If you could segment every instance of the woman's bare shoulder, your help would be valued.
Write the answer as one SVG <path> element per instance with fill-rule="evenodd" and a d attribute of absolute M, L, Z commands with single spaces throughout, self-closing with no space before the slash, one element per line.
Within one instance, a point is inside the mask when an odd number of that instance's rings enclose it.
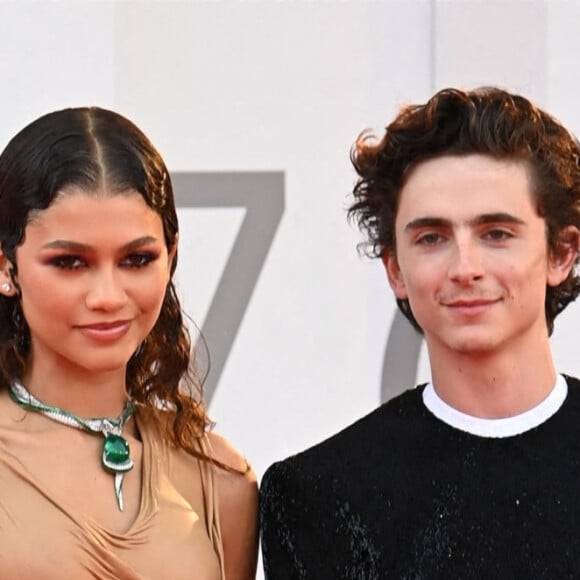
<path fill-rule="evenodd" d="M 249 580 L 255 578 L 258 546 L 258 489 L 256 475 L 245 457 L 225 438 L 211 431 L 208 435 L 214 459 L 229 468 L 225 469 L 215 466 L 214 470 L 218 500 L 219 517 L 223 543 L 226 574 L 227 580 Z"/>
<path fill-rule="evenodd" d="M 252 480 L 256 479 L 254 474 L 246 457 L 241 453 L 224 437 L 214 432 L 208 432 L 207 435 L 211 446 L 213 458 L 238 473 L 239 475 L 243 475 L 243 479 Z"/>

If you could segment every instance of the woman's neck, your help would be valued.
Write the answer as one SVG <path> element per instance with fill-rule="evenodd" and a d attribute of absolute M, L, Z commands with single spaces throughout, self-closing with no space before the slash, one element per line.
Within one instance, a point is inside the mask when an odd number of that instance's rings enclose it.
<path fill-rule="evenodd" d="M 68 411 L 83 418 L 100 417 L 116 417 L 124 407 L 127 397 L 125 385 L 126 373 L 125 368 L 100 373 L 90 372 L 84 372 L 78 369 L 64 369 L 60 367 L 49 369 L 41 369 L 33 365 L 21 379 L 22 383 L 34 396 L 45 404 L 58 407 Z"/>

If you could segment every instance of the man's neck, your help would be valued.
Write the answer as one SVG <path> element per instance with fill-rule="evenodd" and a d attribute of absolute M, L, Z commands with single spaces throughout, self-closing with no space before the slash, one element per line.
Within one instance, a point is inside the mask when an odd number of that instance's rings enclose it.
<path fill-rule="evenodd" d="M 431 344 L 429 349 L 433 385 L 439 397 L 452 407 L 464 413 L 474 416 L 488 418 L 501 418 L 513 416 L 524 412 L 536 406 L 548 396 L 554 386 L 556 379 L 556 373 L 548 340 L 532 352 L 528 349 L 524 349 L 525 354 L 511 351 L 476 355 L 445 351 Z"/>

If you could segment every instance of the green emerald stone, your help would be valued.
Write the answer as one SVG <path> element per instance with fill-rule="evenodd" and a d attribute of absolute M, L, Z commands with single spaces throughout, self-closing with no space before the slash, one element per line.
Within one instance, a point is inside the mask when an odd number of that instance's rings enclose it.
<path fill-rule="evenodd" d="M 102 461 L 105 468 L 112 472 L 122 472 L 130 470 L 133 466 L 133 462 L 130 456 L 130 450 L 128 442 L 123 437 L 112 434 L 107 434 L 103 447 Z"/>

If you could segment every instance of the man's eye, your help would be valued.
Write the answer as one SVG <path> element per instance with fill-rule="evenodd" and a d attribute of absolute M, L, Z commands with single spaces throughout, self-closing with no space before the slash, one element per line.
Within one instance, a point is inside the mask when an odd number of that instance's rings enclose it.
<path fill-rule="evenodd" d="M 86 261 L 79 256 L 71 255 L 67 255 L 63 256 L 58 256 L 50 260 L 50 264 L 55 267 L 60 269 L 71 270 L 75 270 L 86 266 Z"/>
<path fill-rule="evenodd" d="M 431 233 L 427 233 L 422 235 L 417 238 L 416 243 L 419 245 L 424 245 L 428 246 L 435 245 L 441 242 L 443 238 L 440 233 Z"/>
<path fill-rule="evenodd" d="M 512 234 L 504 230 L 495 229 L 493 230 L 489 230 L 485 235 L 486 238 L 492 241 L 504 241 L 512 237 Z"/>

